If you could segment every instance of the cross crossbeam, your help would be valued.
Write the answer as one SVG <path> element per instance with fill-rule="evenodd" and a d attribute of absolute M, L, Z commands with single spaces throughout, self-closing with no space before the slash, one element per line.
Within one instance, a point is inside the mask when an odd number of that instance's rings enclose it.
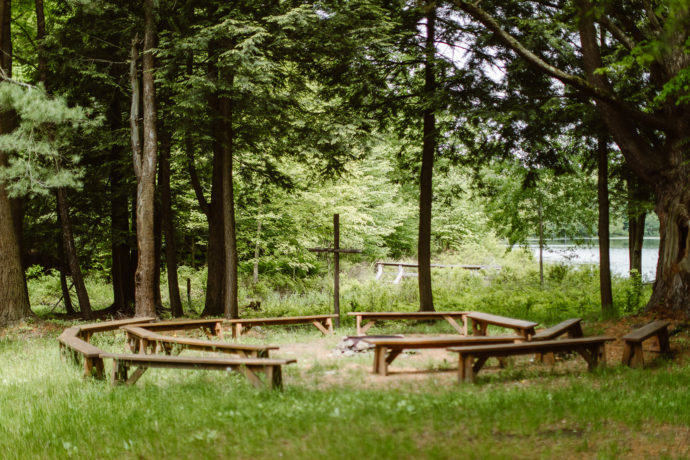
<path fill-rule="evenodd" d="M 334 238 L 334 243 L 333 248 L 308 248 L 309 251 L 319 253 L 332 253 L 334 256 L 334 314 L 338 316 L 335 317 L 335 326 L 340 327 L 339 289 L 339 257 L 341 253 L 345 254 L 360 253 L 363 251 L 359 249 L 350 249 L 340 248 L 340 237 L 339 214 L 333 214 Z"/>

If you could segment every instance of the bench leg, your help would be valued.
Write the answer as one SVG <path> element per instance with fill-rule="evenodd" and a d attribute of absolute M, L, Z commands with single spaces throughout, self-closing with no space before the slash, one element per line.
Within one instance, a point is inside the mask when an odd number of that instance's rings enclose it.
<path fill-rule="evenodd" d="M 373 370 L 374 374 L 383 375 L 383 376 L 387 375 L 387 368 L 386 355 L 388 350 L 387 347 L 383 346 L 376 345 L 374 351 L 374 366 Z"/>
<path fill-rule="evenodd" d="M 667 356 L 671 355 L 670 345 L 669 342 L 668 331 L 666 327 L 662 328 L 657 334 L 657 338 L 659 346 L 660 353 Z"/>
<path fill-rule="evenodd" d="M 474 360 L 474 356 L 460 353 L 459 356 L 459 383 L 473 383 L 475 380 L 475 374 L 473 362 Z"/>
<path fill-rule="evenodd" d="M 457 323 L 453 317 L 446 315 L 442 316 L 459 334 L 464 335 L 465 335 L 465 330 Z"/>
<path fill-rule="evenodd" d="M 473 335 L 478 336 L 485 336 L 488 324 L 486 323 L 479 322 L 474 319 L 472 319 L 472 323 Z"/>
<path fill-rule="evenodd" d="M 240 337 L 242 333 L 242 325 L 240 324 L 233 324 L 232 327 L 232 338 L 235 339 Z"/>
<path fill-rule="evenodd" d="M 282 389 L 282 370 L 281 366 L 267 366 L 266 369 L 266 384 L 271 390 L 276 389 Z"/>
<path fill-rule="evenodd" d="M 325 325 L 330 334 L 334 334 L 333 318 L 326 318 L 325 323 Z"/>
<path fill-rule="evenodd" d="M 320 331 L 321 331 L 323 335 L 329 335 L 329 330 L 318 320 L 316 320 L 311 323 Z"/>
<path fill-rule="evenodd" d="M 641 343 L 626 342 L 623 355 L 622 363 L 631 367 L 640 367 L 644 365 L 644 361 L 642 345 Z"/>
<path fill-rule="evenodd" d="M 102 379 L 104 374 L 104 369 L 103 362 L 102 358 L 98 357 L 90 358 L 84 356 L 84 377 L 93 377 L 97 379 Z"/>
<path fill-rule="evenodd" d="M 361 327 L 361 322 L 358 326 L 358 330 L 357 331 L 358 335 L 366 335 L 367 331 L 374 325 L 376 321 L 374 320 L 369 320 L 367 323 L 362 326 Z M 358 317 L 358 322 L 360 318 L 361 317 Z"/>
<path fill-rule="evenodd" d="M 391 349 L 388 354 L 385 361 L 386 365 L 390 365 L 402 352 L 402 350 L 400 349 Z"/>
<path fill-rule="evenodd" d="M 568 338 L 580 338 L 584 336 L 580 322 L 575 324 L 569 329 L 567 334 Z"/>
<path fill-rule="evenodd" d="M 250 382 L 255 388 L 263 388 L 265 385 L 259 377 L 256 372 L 257 368 L 241 365 L 238 369 Z M 263 369 L 259 368 L 265 373 L 266 372 L 265 368 Z"/>
<path fill-rule="evenodd" d="M 116 359 L 113 359 L 111 378 L 111 384 L 114 386 L 124 383 L 127 380 L 128 366 Z"/>
<path fill-rule="evenodd" d="M 138 367 L 126 380 L 125 384 L 128 386 L 134 385 L 144 373 L 147 369 L 147 367 Z"/>

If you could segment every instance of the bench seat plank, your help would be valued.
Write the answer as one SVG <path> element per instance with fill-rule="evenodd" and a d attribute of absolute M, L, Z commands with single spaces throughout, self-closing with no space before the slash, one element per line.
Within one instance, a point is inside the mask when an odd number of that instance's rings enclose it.
<path fill-rule="evenodd" d="M 546 329 L 537 332 L 532 336 L 531 340 L 535 341 L 538 340 L 551 340 L 562 335 L 567 333 L 569 338 L 575 338 L 582 337 L 583 333 L 581 325 L 581 318 L 572 318 Z"/>
<path fill-rule="evenodd" d="M 616 339 L 608 336 L 591 337 L 507 344 L 462 346 L 448 348 L 448 351 L 459 353 L 459 381 L 473 382 L 476 375 L 489 357 L 503 357 L 526 354 L 564 352 L 574 351 L 579 353 L 587 362 L 590 370 L 600 364 L 605 364 L 605 343 Z"/>
<path fill-rule="evenodd" d="M 388 367 L 403 350 L 410 349 L 433 349 L 446 348 L 454 346 L 477 344 L 489 344 L 512 343 L 516 341 L 524 340 L 522 336 L 511 335 L 493 336 L 468 336 L 454 336 L 430 337 L 388 338 L 376 338 L 362 339 L 366 342 L 375 346 L 374 351 L 374 358 L 373 373 L 381 375 L 388 375 Z"/>
<path fill-rule="evenodd" d="M 113 359 L 113 365 L 111 379 L 112 386 L 122 383 L 133 385 L 147 368 L 201 369 L 208 370 L 235 370 L 241 372 L 255 387 L 279 388 L 282 384 L 281 366 L 297 362 L 293 359 L 228 358 L 204 357 L 188 357 L 157 355 L 125 354 L 119 354 L 103 353 L 100 358 Z M 128 378 L 128 367 L 139 367 L 136 371 Z M 262 382 L 256 373 L 262 373 L 266 375 L 266 383 Z"/>
<path fill-rule="evenodd" d="M 150 350 L 154 353 L 161 349 L 167 354 L 171 353 L 173 345 L 178 345 L 186 349 L 204 351 L 230 353 L 238 354 L 247 357 L 252 357 L 267 358 L 270 350 L 276 350 L 280 348 L 272 345 L 254 345 L 201 340 L 184 337 L 174 337 L 157 334 L 148 330 L 135 326 L 126 326 L 122 328 L 127 333 L 129 349 L 133 352 L 146 353 Z"/>
<path fill-rule="evenodd" d="M 223 319 L 197 319 L 193 320 L 181 320 L 169 321 L 149 322 L 140 324 L 137 326 L 153 331 L 170 331 L 196 329 L 206 329 L 210 335 L 220 336 L 222 332 Z"/>
<path fill-rule="evenodd" d="M 81 325 L 77 326 L 79 329 L 81 338 L 89 342 L 91 336 L 95 333 L 105 332 L 107 331 L 116 330 L 123 326 L 127 325 L 151 322 L 155 320 L 155 317 L 137 317 L 133 318 L 130 318 L 119 320 L 106 321 Z"/>
<path fill-rule="evenodd" d="M 325 315 L 312 315 L 302 316 L 280 317 L 248 318 L 231 319 L 226 322 L 232 326 L 232 337 L 237 338 L 250 329 L 255 326 L 287 325 L 311 323 L 321 332 L 325 335 L 333 333 L 333 319 L 339 315 L 331 314 Z"/>
<path fill-rule="evenodd" d="M 522 334 L 524 338 L 529 340 L 531 336 L 535 334 L 534 330 L 538 323 L 534 322 L 511 318 L 498 315 L 490 314 L 479 312 L 468 312 L 466 318 L 472 320 L 472 329 L 474 335 L 486 335 L 486 330 L 488 325 L 493 325 L 506 328 L 514 329 L 517 333 Z"/>
<path fill-rule="evenodd" d="M 424 312 L 417 311 L 413 312 L 349 312 L 347 316 L 356 316 L 357 335 L 364 335 L 373 326 L 376 321 L 385 320 L 436 320 L 445 319 L 460 335 L 467 335 L 467 328 L 466 315 L 470 312 L 462 311 L 442 311 Z M 460 319 L 463 323 L 462 328 L 455 320 Z M 362 324 L 363 320 L 367 320 L 367 323 Z"/>

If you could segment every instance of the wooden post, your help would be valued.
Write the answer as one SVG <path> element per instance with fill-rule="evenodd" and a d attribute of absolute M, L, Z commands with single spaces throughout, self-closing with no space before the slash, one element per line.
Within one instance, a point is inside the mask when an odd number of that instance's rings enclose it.
<path fill-rule="evenodd" d="M 339 328 L 340 326 L 340 317 L 339 294 L 339 248 L 339 214 L 333 214 L 334 240 L 334 314 L 338 316 L 335 317 L 335 326 Z"/>
<path fill-rule="evenodd" d="M 339 214 L 333 214 L 334 236 L 334 248 L 310 248 L 307 250 L 314 252 L 319 252 L 334 253 L 334 314 L 338 316 L 335 317 L 335 326 L 340 327 L 339 287 L 339 257 L 340 253 L 361 253 L 361 250 L 353 249 L 341 249 L 339 243 Z"/>

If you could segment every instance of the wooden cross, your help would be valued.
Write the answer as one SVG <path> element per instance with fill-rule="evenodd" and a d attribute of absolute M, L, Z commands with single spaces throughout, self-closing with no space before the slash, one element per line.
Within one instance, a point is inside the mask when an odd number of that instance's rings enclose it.
<path fill-rule="evenodd" d="M 340 253 L 361 253 L 363 250 L 355 249 L 341 249 L 339 245 L 339 214 L 333 214 L 334 242 L 333 248 L 308 248 L 308 251 L 320 253 L 334 253 L 334 314 L 337 315 L 335 319 L 335 326 L 339 328 L 340 324 L 339 319 L 340 315 L 339 300 L 339 257 Z"/>

